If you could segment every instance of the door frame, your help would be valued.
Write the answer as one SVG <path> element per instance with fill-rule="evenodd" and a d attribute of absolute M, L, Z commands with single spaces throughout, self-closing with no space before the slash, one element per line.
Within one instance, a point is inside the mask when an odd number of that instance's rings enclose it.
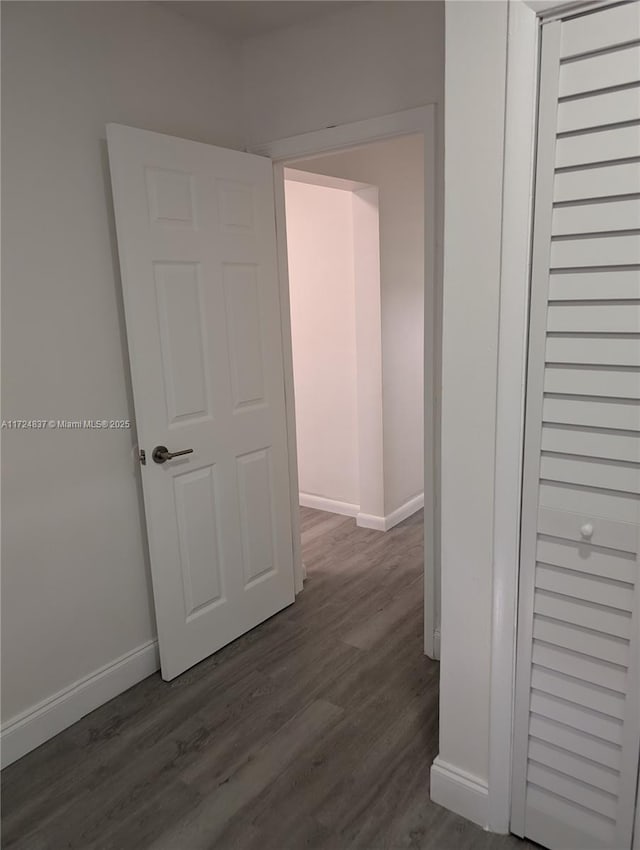
<path fill-rule="evenodd" d="M 542 22 L 612 5 L 613 0 L 508 0 L 508 41 L 506 80 L 499 326 L 498 331 L 498 357 L 492 588 L 492 608 L 487 829 L 500 833 L 510 832 L 512 765 L 521 508 L 523 464 L 532 224 L 535 183 L 535 155 L 540 39 Z"/>
<path fill-rule="evenodd" d="M 424 536 L 424 649 L 427 656 L 439 659 L 440 609 L 440 461 L 440 401 L 441 389 L 443 184 L 436 165 L 441 160 L 440 119 L 435 102 L 424 106 L 374 118 L 319 130 L 252 146 L 250 152 L 271 158 L 274 164 L 274 182 L 284 361 L 291 496 L 294 567 L 296 593 L 301 591 L 305 572 L 301 553 L 298 495 L 298 475 L 287 254 L 284 185 L 284 167 L 298 161 L 401 136 L 419 133 L 424 135 L 425 253 L 424 443 L 425 449 Z"/>

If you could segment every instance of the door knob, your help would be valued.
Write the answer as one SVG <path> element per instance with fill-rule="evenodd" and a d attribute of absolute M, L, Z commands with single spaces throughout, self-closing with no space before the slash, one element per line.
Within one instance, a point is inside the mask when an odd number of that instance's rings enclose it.
<path fill-rule="evenodd" d="M 152 458 L 156 463 L 161 464 L 176 457 L 193 453 L 194 449 L 186 449 L 174 452 L 169 451 L 166 446 L 157 446 L 153 449 Z"/>
<path fill-rule="evenodd" d="M 593 532 L 593 526 L 591 523 L 587 523 L 580 527 L 580 532 L 582 537 L 588 540 L 592 538 Z"/>

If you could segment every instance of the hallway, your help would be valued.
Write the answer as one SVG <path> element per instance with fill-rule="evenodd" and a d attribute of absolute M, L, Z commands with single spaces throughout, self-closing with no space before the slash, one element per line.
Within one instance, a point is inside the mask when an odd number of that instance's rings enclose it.
<path fill-rule="evenodd" d="M 304 848 L 382 850 L 504 850 L 530 847 L 512 837 L 490 835 L 429 801 L 429 767 L 437 751 L 438 666 L 422 653 L 422 512 L 385 533 L 357 528 L 353 519 L 302 508 L 302 539 L 308 578 L 297 603 L 168 684 L 156 674 L 105 705 L 3 772 L 3 846 L 8 850 L 98 850 L 205 850 L 300 850 Z"/>

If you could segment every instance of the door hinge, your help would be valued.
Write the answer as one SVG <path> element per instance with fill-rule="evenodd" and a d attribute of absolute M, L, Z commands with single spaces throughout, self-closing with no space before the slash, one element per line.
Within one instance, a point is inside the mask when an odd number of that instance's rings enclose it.
<path fill-rule="evenodd" d="M 144 449 L 140 449 L 139 452 L 139 460 L 141 465 L 146 465 L 146 453 Z"/>

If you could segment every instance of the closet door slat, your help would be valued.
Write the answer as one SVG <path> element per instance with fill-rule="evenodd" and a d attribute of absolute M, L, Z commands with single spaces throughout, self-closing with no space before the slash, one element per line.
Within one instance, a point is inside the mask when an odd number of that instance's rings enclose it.
<path fill-rule="evenodd" d="M 550 848 L 579 848 L 579 850 L 599 850 L 616 847 L 616 833 L 615 822 L 584 806 L 579 806 L 548 790 L 532 784 L 528 792 L 528 799 L 530 810 L 528 837 L 540 844 Z"/>
<path fill-rule="evenodd" d="M 567 132 L 595 128 L 618 123 L 640 120 L 640 86 L 577 99 L 560 102 L 558 109 L 558 132 Z"/>
<path fill-rule="evenodd" d="M 630 158 L 634 157 L 640 143 L 640 127 L 636 125 L 615 129 L 608 129 L 574 135 L 564 136 L 558 139 L 556 149 L 556 168 L 583 166 L 589 164 Z M 638 58 L 640 62 L 640 52 Z"/>
<path fill-rule="evenodd" d="M 603 368 L 597 369 L 586 367 L 548 366 L 545 371 L 544 380 L 544 390 L 548 393 L 575 395 L 595 395 L 603 397 L 624 398 L 635 400 L 640 400 L 640 370 L 623 370 L 612 368 Z M 633 460 L 637 458 L 630 457 L 626 459 Z"/>
<path fill-rule="evenodd" d="M 640 366 L 640 346 L 637 339 L 624 337 L 614 338 L 555 336 L 547 338 L 546 347 L 546 357 L 548 363 L 567 364 L 604 365 L 611 366 L 634 367 Z"/>
<path fill-rule="evenodd" d="M 636 83 L 640 80 L 640 46 L 634 46 L 608 53 L 599 54 L 564 64 L 560 67 L 559 82 L 559 93 L 560 97 L 572 96 L 588 92 L 600 91 L 604 89 Z"/>
<path fill-rule="evenodd" d="M 601 632 L 629 640 L 631 636 L 630 629 L 630 618 L 625 613 L 604 607 L 596 604 L 571 600 L 541 591 L 537 591 L 534 604 L 534 613 L 558 619 L 563 617 L 566 622 L 579 626 L 591 628 Z M 558 677 L 560 683 L 552 691 L 547 687 L 542 689 L 561 696 L 567 696 L 576 682 L 574 678 Z M 613 711 L 604 709 L 605 701 L 597 703 L 594 697 L 589 707 L 611 713 Z M 617 698 L 622 698 L 622 704 L 616 701 L 619 711 L 623 711 L 624 694 L 617 694 Z M 604 693 L 610 695 L 610 689 L 601 689 Z M 622 713 L 619 718 L 624 718 Z"/>
<path fill-rule="evenodd" d="M 625 692 L 628 671 L 621 667 L 596 660 L 585 655 L 534 641 L 532 645 L 532 658 L 533 664 L 594 684 L 604 687 L 616 692 Z M 578 741 L 568 736 L 563 739 L 559 733 L 552 738 L 549 733 L 545 736 L 534 730 L 534 718 L 530 717 L 530 732 L 560 746 L 564 745 L 569 750 L 600 761 L 606 765 L 615 766 L 619 765 L 619 753 L 615 753 L 615 748 L 601 748 L 599 752 L 591 752 L 592 748 L 585 745 L 582 749 L 577 745 Z"/>
<path fill-rule="evenodd" d="M 558 305 L 550 304 L 549 309 L 547 326 L 549 332 L 620 333 L 640 333 L 640 303 L 636 305 L 619 305 L 607 303 L 603 304 L 590 303 L 585 305 Z"/>
<path fill-rule="evenodd" d="M 537 561 L 541 564 L 560 567 L 566 570 L 612 581 L 616 584 L 633 584 L 637 571 L 636 561 L 623 551 L 593 546 L 588 542 L 575 540 L 547 539 L 539 535 L 537 545 Z M 593 520 L 596 525 L 599 521 Z M 625 594 L 621 598 L 627 598 Z"/>
<path fill-rule="evenodd" d="M 640 270 L 627 270 L 616 269 L 604 271 L 551 274 L 549 284 L 549 301 L 568 300 L 627 300 L 640 299 Z"/>
<path fill-rule="evenodd" d="M 592 602 L 625 611 L 632 612 L 634 605 L 634 599 L 633 588 L 619 583 L 603 580 L 596 576 L 585 575 L 572 572 L 539 562 L 536 568 L 536 582 L 535 587 L 581 600 Z"/>
<path fill-rule="evenodd" d="M 635 265 L 640 265 L 640 235 L 632 234 L 614 236 L 554 239 L 551 245 L 551 268 L 568 268 L 609 267 Z"/>
<path fill-rule="evenodd" d="M 594 398 L 573 398 L 551 397 L 547 396 L 543 401 L 542 417 L 544 422 L 575 425 L 632 431 L 640 431 L 640 404 L 630 400 L 613 401 Z"/>
<path fill-rule="evenodd" d="M 594 168 L 583 169 L 576 171 L 556 172 L 554 182 L 554 202 L 566 202 L 631 195 L 640 193 L 640 170 L 636 162 L 628 163 L 623 162 Z"/>
<path fill-rule="evenodd" d="M 550 720 L 562 723 L 574 729 L 613 744 L 620 746 L 622 741 L 622 724 L 617 719 L 596 713 L 571 702 L 550 696 L 541 692 L 533 691 L 531 698 L 531 712 Z"/>
<path fill-rule="evenodd" d="M 605 10 L 597 15 L 585 15 L 568 20 L 563 24 L 560 55 L 561 59 L 598 50 L 605 48 L 609 49 L 636 39 L 640 39 L 640 18 L 637 7 L 633 4 L 626 4 Z"/>
<path fill-rule="evenodd" d="M 553 210 L 552 235 L 578 235 L 611 232 L 640 229 L 640 199 L 633 199 L 558 207 Z"/>
<path fill-rule="evenodd" d="M 542 430 L 542 447 L 543 451 L 567 454 L 584 455 L 597 458 L 640 463 L 639 451 L 636 438 L 631 434 L 611 432 L 607 432 L 603 429 L 593 430 L 581 430 L 577 428 L 565 427 L 556 427 L 545 423 Z"/>
<path fill-rule="evenodd" d="M 565 799 L 571 800 L 591 811 L 599 813 L 612 820 L 615 818 L 617 798 L 609 792 L 603 791 L 545 766 L 534 762 L 530 764 L 529 777 L 530 782 Z"/>
<path fill-rule="evenodd" d="M 631 493 L 636 493 L 640 495 L 640 466 L 633 464 L 624 464 L 608 460 L 574 457 L 544 453 L 541 459 L 540 476 L 544 480 L 565 482 Z"/>
<path fill-rule="evenodd" d="M 609 793 L 615 793 L 618 779 L 617 772 L 597 764 L 560 748 L 551 746 L 541 740 L 533 740 L 530 745 L 530 758 L 541 764 L 580 780 Z"/>
<path fill-rule="evenodd" d="M 636 496 L 612 491 L 599 490 L 562 483 L 541 481 L 539 488 L 539 504 L 541 508 L 585 515 L 589 517 L 608 519 L 636 526 L 640 520 L 640 502 Z M 627 548 L 621 544 L 619 548 Z"/>

